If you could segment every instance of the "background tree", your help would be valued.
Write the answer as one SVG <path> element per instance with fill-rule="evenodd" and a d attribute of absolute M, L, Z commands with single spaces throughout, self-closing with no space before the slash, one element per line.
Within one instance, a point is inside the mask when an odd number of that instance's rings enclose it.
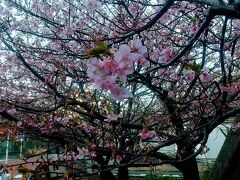
<path fill-rule="evenodd" d="M 0 4 L 1 18 L 0 26 L 1 52 L 1 116 L 16 125 L 14 129 L 9 129 L 9 133 L 14 134 L 20 132 L 64 148 L 56 159 L 45 158 L 48 164 L 61 164 L 72 170 L 75 177 L 79 177 L 94 174 L 89 172 L 80 165 L 76 166 L 76 159 L 87 158 L 92 159 L 97 165 L 97 170 L 103 179 L 115 178 L 111 172 L 112 168 L 118 168 L 119 179 L 128 179 L 128 167 L 150 166 L 164 164 L 171 164 L 179 169 L 183 173 L 184 179 L 199 179 L 196 156 L 203 152 L 209 133 L 220 124 L 239 113 L 239 42 L 239 22 L 240 14 L 238 2 L 207 1 L 175 1 L 171 0 L 161 1 L 142 0 L 134 1 L 111 0 L 111 1 L 90 0 L 82 2 L 73 0 L 54 1 L 38 0 L 33 1 L 23 0 L 5 0 Z M 175 154 L 171 155 L 160 153 L 159 149 L 174 144 L 178 149 Z M 159 159 L 156 163 L 151 161 L 151 157 Z"/>

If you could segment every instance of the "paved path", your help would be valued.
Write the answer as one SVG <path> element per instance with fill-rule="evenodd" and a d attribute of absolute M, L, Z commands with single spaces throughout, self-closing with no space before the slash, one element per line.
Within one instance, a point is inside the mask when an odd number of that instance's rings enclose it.
<path fill-rule="evenodd" d="M 24 160 L 18 159 L 9 159 L 7 164 L 8 168 L 9 171 L 11 167 L 12 169 L 13 167 L 13 180 L 21 180 L 22 176 L 22 175 L 17 172 L 17 168 L 19 164 L 26 163 Z M 39 161 L 39 158 L 35 157 L 36 158 L 32 158 L 28 159 L 27 164 L 23 166 L 28 169 L 34 170 L 39 163 L 35 163 Z M 5 160 L 0 160 L 0 164 L 1 163 L 5 164 Z M 7 180 L 11 179 L 10 178 L 10 174 L 7 174 Z M 3 179 L 0 175 L 0 180 L 4 180 Z"/>
<path fill-rule="evenodd" d="M 21 180 L 22 176 L 23 175 L 14 175 L 13 178 L 13 180 Z M 10 180 L 10 174 L 7 174 L 7 178 L 4 179 L 7 180 L 5 179 Z M 3 180 L 1 176 L 0 175 L 0 180 Z"/>

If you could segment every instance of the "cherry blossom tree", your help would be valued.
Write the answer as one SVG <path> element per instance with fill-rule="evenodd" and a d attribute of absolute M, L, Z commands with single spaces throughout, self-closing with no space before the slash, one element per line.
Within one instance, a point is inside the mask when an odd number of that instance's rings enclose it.
<path fill-rule="evenodd" d="M 240 111 L 239 100 L 239 31 L 240 5 L 238 1 L 202 0 L 181 1 L 167 0 L 88 0 L 84 1 L 70 0 L 53 1 L 49 0 L 4 0 L 0 4 L 0 35 L 1 73 L 0 84 L 1 116 L 12 124 L 14 128 L 8 129 L 9 134 L 23 133 L 30 136 L 53 144 L 64 149 L 58 152 L 59 157 L 49 158 L 43 158 L 47 164 L 65 166 L 75 179 L 100 173 L 102 179 L 115 179 L 111 171 L 118 168 L 118 179 L 128 179 L 128 167 L 149 167 L 164 164 L 171 164 L 180 170 L 186 180 L 199 179 L 196 157 L 203 152 L 209 135 L 213 129 L 231 117 L 237 116 Z M 160 152 L 161 148 L 175 144 L 177 151 L 171 155 Z M 85 168 L 80 162 L 81 159 L 89 159 L 93 162 Z M 49 154 L 51 147 L 40 155 Z"/>

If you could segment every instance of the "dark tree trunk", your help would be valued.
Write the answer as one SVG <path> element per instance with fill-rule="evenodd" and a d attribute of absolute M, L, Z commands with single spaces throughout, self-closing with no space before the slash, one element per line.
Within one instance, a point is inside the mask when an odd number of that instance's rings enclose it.
<path fill-rule="evenodd" d="M 113 174 L 110 170 L 105 170 L 109 167 L 105 166 L 108 164 L 109 160 L 109 159 L 108 157 L 105 161 L 103 157 L 104 156 L 99 156 L 101 155 L 97 156 L 95 160 L 97 161 L 100 166 L 100 176 L 101 180 L 116 180 L 116 179 Z"/>
<path fill-rule="evenodd" d="M 193 158 L 185 162 L 182 169 L 181 168 L 181 172 L 183 173 L 183 179 L 186 180 L 200 180 L 198 168 L 196 158 Z"/>
<path fill-rule="evenodd" d="M 100 173 L 101 180 L 116 180 L 116 179 L 110 170 L 108 171 L 104 171 Z"/>
<path fill-rule="evenodd" d="M 118 170 L 118 180 L 129 180 L 129 176 L 128 167 L 119 167 Z"/>

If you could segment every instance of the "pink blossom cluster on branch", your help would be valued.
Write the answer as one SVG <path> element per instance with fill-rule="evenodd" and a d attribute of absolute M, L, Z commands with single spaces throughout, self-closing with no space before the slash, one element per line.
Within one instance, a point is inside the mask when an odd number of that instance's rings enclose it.
<path fill-rule="evenodd" d="M 130 46 L 126 44 L 121 45 L 117 51 L 113 52 L 113 56 L 103 57 L 103 60 L 99 58 L 95 57 L 89 59 L 87 65 L 87 75 L 89 76 L 89 80 L 95 84 L 97 88 L 100 88 L 107 91 L 110 91 L 112 98 L 116 100 L 120 100 L 132 97 L 132 95 L 127 88 L 122 87 L 127 80 L 127 76 L 134 72 L 134 65 L 139 64 L 143 64 L 146 59 L 144 55 L 147 53 L 147 48 L 141 44 L 143 43 L 138 39 L 132 40 L 132 41 Z"/>
<path fill-rule="evenodd" d="M 139 132 L 139 137 L 143 140 L 156 138 L 156 136 L 157 136 L 155 131 L 150 131 L 146 128 L 144 127 L 140 133 Z"/>
<path fill-rule="evenodd" d="M 234 94 L 235 93 L 239 94 L 240 92 L 240 84 L 238 83 L 234 83 L 232 84 L 227 86 L 223 86 L 221 87 L 222 91 L 228 92 Z"/>

